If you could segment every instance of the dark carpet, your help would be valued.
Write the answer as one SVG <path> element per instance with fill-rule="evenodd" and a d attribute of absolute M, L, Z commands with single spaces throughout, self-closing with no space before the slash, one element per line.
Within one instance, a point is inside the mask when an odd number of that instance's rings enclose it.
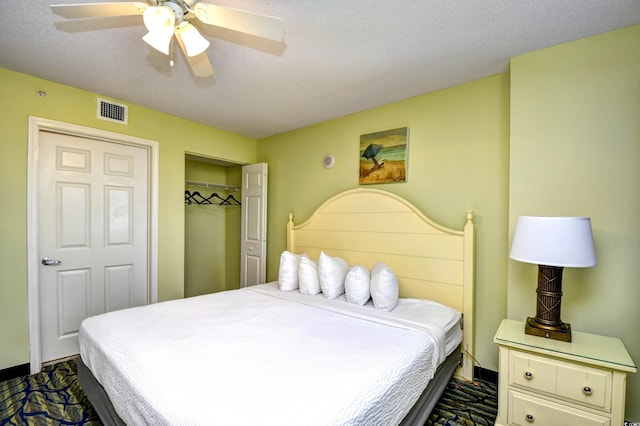
<path fill-rule="evenodd" d="M 478 380 L 469 382 L 454 378 L 449 383 L 442 396 L 434 408 L 428 420 L 426 425 L 474 426 L 479 425 L 494 425 L 497 415 L 498 397 L 496 384 Z"/>
<path fill-rule="evenodd" d="M 44 425 L 102 425 L 77 380 L 77 359 L 71 359 L 43 368 L 41 373 L 0 382 L 0 425 Z M 426 425 L 472 426 L 479 425 L 493 425 L 497 414 L 497 386 L 483 381 L 467 382 L 454 378 L 448 385 L 443 395 L 433 411 Z"/>
<path fill-rule="evenodd" d="M 77 358 L 44 367 L 40 373 L 0 382 L 0 425 L 98 425 L 102 425 L 77 380 Z"/>

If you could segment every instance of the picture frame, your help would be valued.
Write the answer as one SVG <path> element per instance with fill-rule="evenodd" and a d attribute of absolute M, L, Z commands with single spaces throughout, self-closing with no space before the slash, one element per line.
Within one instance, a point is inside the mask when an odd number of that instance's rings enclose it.
<path fill-rule="evenodd" d="M 363 185 L 368 184 L 397 183 L 407 182 L 408 168 L 408 157 L 409 127 L 403 127 L 360 135 L 360 147 L 359 152 L 360 156 L 359 167 L 359 184 Z"/>

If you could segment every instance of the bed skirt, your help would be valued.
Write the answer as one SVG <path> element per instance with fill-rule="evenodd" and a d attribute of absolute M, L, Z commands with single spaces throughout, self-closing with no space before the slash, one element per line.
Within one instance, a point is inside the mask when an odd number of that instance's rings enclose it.
<path fill-rule="evenodd" d="M 460 363 L 460 350 L 454 350 L 438 368 L 433 378 L 425 389 L 416 403 L 399 425 L 406 426 L 423 426 L 446 387 Z M 101 421 L 106 426 L 121 426 L 125 425 L 115 410 L 106 392 L 102 386 L 96 379 L 80 357 L 78 357 L 78 380 Z"/>
<path fill-rule="evenodd" d="M 424 426 L 434 408 L 454 374 L 461 361 L 461 353 L 459 349 L 453 351 L 438 368 L 434 376 L 410 411 L 400 423 L 401 426 Z"/>
<path fill-rule="evenodd" d="M 102 386 L 95 378 L 83 361 L 79 355 L 78 360 L 78 380 L 97 414 L 100 419 L 105 426 L 124 426 L 125 424 L 117 414 L 106 392 Z"/>

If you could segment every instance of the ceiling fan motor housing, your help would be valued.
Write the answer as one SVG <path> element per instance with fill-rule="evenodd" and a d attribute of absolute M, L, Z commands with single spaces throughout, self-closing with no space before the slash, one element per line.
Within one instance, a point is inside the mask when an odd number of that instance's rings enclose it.
<path fill-rule="evenodd" d="M 194 6 L 198 1 L 199 0 L 178 0 L 182 3 L 189 9 L 192 9 Z"/>
<path fill-rule="evenodd" d="M 179 23 L 185 20 L 185 13 L 188 13 L 187 5 L 183 1 L 179 0 L 167 0 L 165 1 L 159 1 L 158 4 L 160 6 L 166 6 L 170 8 L 174 12 L 176 19 L 176 23 Z"/>

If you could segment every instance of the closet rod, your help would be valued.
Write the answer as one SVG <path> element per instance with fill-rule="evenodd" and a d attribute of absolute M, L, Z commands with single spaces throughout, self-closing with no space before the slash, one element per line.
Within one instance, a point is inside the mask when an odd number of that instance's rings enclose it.
<path fill-rule="evenodd" d="M 194 186 L 207 188 L 222 189 L 227 190 L 238 191 L 240 187 L 231 185 L 214 183 L 195 181 L 187 181 L 189 180 L 185 181 L 185 185 L 190 186 Z"/>

